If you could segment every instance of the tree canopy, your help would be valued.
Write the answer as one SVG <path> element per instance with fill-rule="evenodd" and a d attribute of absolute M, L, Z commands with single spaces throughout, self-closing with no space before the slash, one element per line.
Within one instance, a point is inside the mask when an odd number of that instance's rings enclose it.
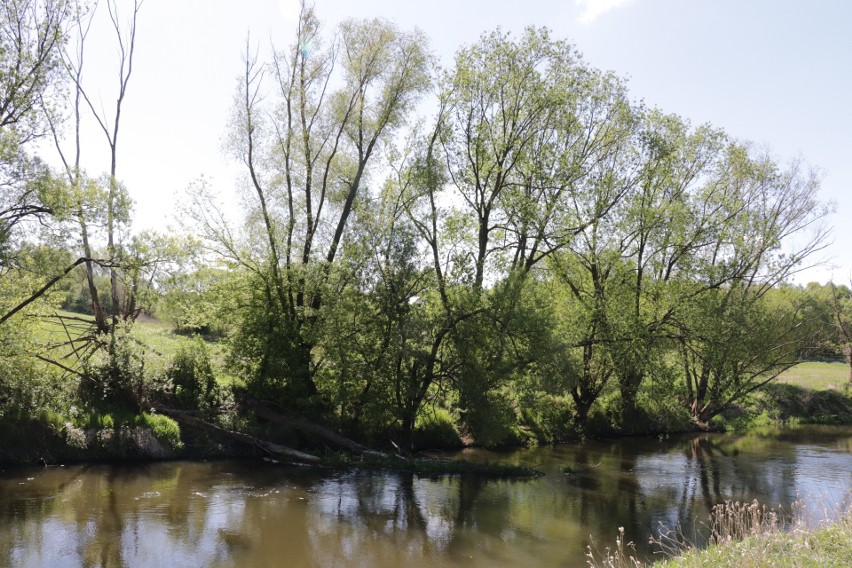
<path fill-rule="evenodd" d="M 831 296 L 791 291 L 788 280 L 825 242 L 818 176 L 801 161 L 782 162 L 755 145 L 631 99 L 625 80 L 587 64 L 575 46 L 538 27 L 516 36 L 498 29 L 459 49 L 451 66 L 440 70 L 424 36 L 380 19 L 348 20 L 326 34 L 314 9 L 304 3 L 293 35 L 266 58 L 249 35 L 227 136 L 228 153 L 241 165 L 241 212 L 225 212 L 202 179 L 187 190 L 189 224 L 185 235 L 130 234 L 133 189 L 122 185 L 116 160 L 121 108 L 132 71 L 139 1 L 125 14 L 106 2 L 121 57 L 115 79 L 116 105 L 108 116 L 92 105 L 82 62 L 92 14 L 67 1 L 6 1 L 0 24 L 0 181 L 6 189 L 0 199 L 0 325 L 49 305 L 51 291 L 68 282 L 64 304 L 91 313 L 84 349 L 65 324 L 67 354 L 37 356 L 77 378 L 81 400 L 140 408 L 158 398 L 208 411 L 217 401 L 210 354 L 201 343 L 183 350 L 166 372 L 151 378 L 126 331 L 140 313 L 171 319 L 178 330 L 223 337 L 222 371 L 236 377 L 233 395 L 269 400 L 290 413 L 313 417 L 370 440 L 412 443 L 425 424 L 443 423 L 449 436 L 463 433 L 484 444 L 549 440 L 605 422 L 619 432 L 647 432 L 691 424 L 702 427 L 803 358 L 829 348 L 849 355 L 848 290 L 832 288 Z M 94 176 L 82 168 L 79 127 L 85 113 L 101 127 L 111 153 L 110 171 Z M 31 139 L 51 134 L 65 170 L 57 174 L 29 149 Z M 60 129 L 62 112 L 69 112 L 77 134 L 72 146 Z M 843 335 L 833 343 L 825 338 L 827 326 Z M 49 230 L 23 235 L 24 223 Z M 74 93 L 64 109 L 61 89 Z"/>

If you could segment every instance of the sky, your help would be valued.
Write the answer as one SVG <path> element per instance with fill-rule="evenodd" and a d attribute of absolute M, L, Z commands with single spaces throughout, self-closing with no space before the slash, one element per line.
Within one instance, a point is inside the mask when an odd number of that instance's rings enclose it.
<path fill-rule="evenodd" d="M 835 211 L 825 222 L 832 228 L 832 243 L 817 258 L 824 263 L 798 273 L 795 282 L 852 282 L 852 36 L 847 29 L 852 17 L 852 2 L 841 0 L 523 0 L 427 0 L 315 0 L 316 11 L 329 33 L 345 18 L 386 18 L 405 30 L 421 28 L 442 65 L 449 67 L 458 48 L 475 42 L 481 34 L 499 27 L 517 35 L 527 26 L 548 26 L 553 36 L 573 42 L 592 66 L 611 71 L 627 79 L 631 97 L 690 120 L 695 125 L 707 123 L 766 148 L 782 164 L 798 158 L 821 172 L 821 200 L 834 203 Z M 298 0 L 145 0 L 139 14 L 135 61 L 122 113 L 117 170 L 136 204 L 134 227 L 139 230 L 182 224 L 173 214 L 186 187 L 203 175 L 223 194 L 232 194 L 239 168 L 223 148 L 247 40 L 254 46 L 287 45 L 294 40 Z M 116 52 L 104 10 L 89 38 L 86 85 L 107 109 L 116 93 Z M 109 152 L 91 120 L 84 132 L 83 164 L 91 176 L 107 171 Z M 127 13 L 131 0 L 119 0 L 120 9 Z"/>

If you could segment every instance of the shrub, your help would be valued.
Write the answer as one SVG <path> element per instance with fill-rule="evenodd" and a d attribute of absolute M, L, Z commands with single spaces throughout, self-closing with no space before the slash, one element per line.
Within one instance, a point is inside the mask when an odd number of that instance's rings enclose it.
<path fill-rule="evenodd" d="M 183 445 L 181 438 L 179 424 L 167 416 L 156 414 L 149 414 L 143 412 L 136 419 L 137 424 L 151 429 L 156 438 L 168 445 L 172 449 L 180 449 Z"/>
<path fill-rule="evenodd" d="M 39 361 L 31 355 L 35 347 L 28 339 L 28 330 L 6 324 L 0 327 L 0 417 L 17 415 L 21 413 L 32 414 L 44 410 L 62 411 L 69 391 L 73 391 L 75 381 L 73 377 L 63 377 L 56 367 Z"/>
<path fill-rule="evenodd" d="M 618 431 L 619 426 L 618 422 L 620 413 L 620 396 L 615 392 L 608 392 L 598 398 L 589 411 L 585 422 L 578 425 L 581 435 L 594 437 L 610 435 Z"/>
<path fill-rule="evenodd" d="M 214 404 L 216 396 L 216 381 L 207 346 L 204 340 L 196 335 L 191 341 L 181 346 L 173 358 L 166 372 L 166 377 L 171 387 L 171 393 L 181 406 L 191 408 L 203 408 Z"/>
<path fill-rule="evenodd" d="M 537 442 L 548 444 L 555 443 L 567 440 L 575 436 L 572 425 L 573 406 L 569 398 L 543 394 L 541 396 L 528 402 L 521 410 L 520 422 L 523 427 L 529 430 Z"/>
<path fill-rule="evenodd" d="M 473 409 L 468 411 L 464 418 L 465 422 L 477 444 L 486 447 L 492 447 L 516 445 L 525 445 L 531 442 L 531 436 L 519 428 L 517 414 L 513 403 L 508 394 L 500 392 L 484 393 Z"/>
<path fill-rule="evenodd" d="M 148 403 L 149 394 L 145 376 L 144 357 L 136 348 L 126 329 L 116 331 L 110 337 L 108 343 L 98 359 L 87 364 L 84 368 L 78 391 L 81 402 L 97 410 L 132 412 L 136 412 Z"/>
<path fill-rule="evenodd" d="M 412 443 L 417 450 L 429 449 L 458 449 L 463 447 L 463 442 L 451 414 L 445 409 L 438 407 L 432 407 L 421 412 L 417 418 L 412 438 Z"/>

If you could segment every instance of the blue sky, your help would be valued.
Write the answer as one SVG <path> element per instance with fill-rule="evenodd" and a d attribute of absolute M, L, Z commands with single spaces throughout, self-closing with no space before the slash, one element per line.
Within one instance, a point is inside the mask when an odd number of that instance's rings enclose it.
<path fill-rule="evenodd" d="M 316 0 L 316 9 L 329 28 L 346 17 L 385 17 L 405 29 L 420 27 L 430 39 L 432 48 L 446 66 L 459 46 L 474 42 L 481 33 L 498 27 L 518 33 L 527 25 L 548 26 L 555 36 L 574 42 L 590 64 L 628 78 L 631 96 L 700 124 L 708 122 L 736 137 L 769 148 L 780 162 L 800 158 L 823 173 L 822 198 L 836 203 L 836 213 L 826 220 L 833 228 L 833 244 L 821 257 L 830 257 L 829 263 L 803 272 L 796 281 L 829 280 L 848 283 L 852 277 L 852 92 L 852 3 L 844 0 L 561 0 L 490 1 Z M 190 182 L 204 173 L 224 192 L 230 191 L 237 168 L 221 151 L 248 31 L 259 43 L 284 45 L 293 40 L 297 0 L 146 0 L 140 13 L 136 63 L 123 116 L 118 169 L 136 202 L 136 227 L 163 227 L 179 195 Z M 91 40 L 89 84 L 105 102 L 114 98 L 112 80 L 114 54 L 106 37 L 95 34 Z M 96 133 L 88 129 L 82 161 L 92 175 L 104 171 L 108 155 Z"/>

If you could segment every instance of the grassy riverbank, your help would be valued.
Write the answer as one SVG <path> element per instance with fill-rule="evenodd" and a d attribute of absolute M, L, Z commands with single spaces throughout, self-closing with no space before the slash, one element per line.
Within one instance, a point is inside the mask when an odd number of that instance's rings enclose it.
<path fill-rule="evenodd" d="M 33 333 L 48 357 L 56 357 L 69 373 L 61 377 L 59 367 L 46 368 L 46 376 L 54 378 L 29 398 L 33 400 L 5 413 L 0 407 L 0 422 L 6 425 L 0 436 L 0 463 L 81 461 L 111 459 L 177 458 L 267 455 L 250 444 L 246 447 L 190 425 L 176 423 L 164 416 L 157 416 L 159 430 L 146 423 L 143 409 L 176 409 L 232 433 L 309 451 L 323 456 L 326 442 L 309 433 L 293 431 L 292 425 L 276 426 L 240 405 L 248 386 L 228 372 L 225 364 L 226 342 L 179 335 L 168 323 L 145 317 L 121 335 L 124 347 L 112 363 L 103 357 L 88 360 L 94 380 L 71 370 L 82 366 L 67 338 L 91 324 L 91 317 L 69 312 L 58 312 L 41 320 Z M 534 400 L 538 412 L 519 410 L 509 393 L 497 403 L 501 412 L 489 417 L 491 430 L 502 434 L 477 438 L 456 410 L 438 405 L 423 410 L 417 417 L 411 437 L 401 446 L 411 449 L 446 449 L 460 447 L 464 441 L 486 446 L 547 444 L 578 439 L 643 433 L 664 434 L 687 431 L 695 427 L 681 399 L 661 403 L 659 398 L 645 394 L 632 430 L 618 426 L 619 400 L 612 390 L 579 427 L 573 420 L 571 401 L 566 397 Z M 713 426 L 735 432 L 795 423 L 852 424 L 852 395 L 848 379 L 848 368 L 844 363 L 806 362 L 793 368 L 719 417 Z M 347 433 L 368 447 L 389 450 L 404 438 L 387 414 L 370 418 L 390 426 L 381 431 L 365 427 L 352 431 L 352 420 L 337 422 L 326 407 L 326 415 L 315 418 L 319 426 Z M 129 436 L 128 432 L 144 432 L 144 440 Z M 85 388 L 91 380 L 102 390 Z M 128 397 L 145 404 L 126 404 Z"/>
<path fill-rule="evenodd" d="M 654 568 L 673 568 L 764 567 L 768 566 L 783 567 L 848 567 L 852 558 L 852 516 L 848 515 L 840 519 L 811 530 L 797 529 L 790 532 L 776 531 L 747 538 L 741 541 L 714 545 L 702 550 L 691 550 L 676 558 L 654 564 Z"/>
<path fill-rule="evenodd" d="M 594 568 L 638 568 L 651 566 L 657 568 L 780 567 L 847 567 L 852 556 L 852 510 L 828 515 L 834 519 L 807 526 L 799 519 L 793 521 L 792 528 L 784 528 L 777 514 L 755 503 L 726 503 L 715 506 L 710 521 L 710 544 L 704 548 L 695 547 L 680 536 L 664 537 L 658 542 L 665 559 L 647 562 L 638 561 L 632 554 L 632 543 L 626 541 L 622 528 L 614 547 L 600 552 L 590 549 L 587 555 L 588 564 Z"/>
<path fill-rule="evenodd" d="M 781 374 L 777 380 L 765 386 L 747 400 L 722 416 L 718 423 L 727 430 L 741 431 L 778 425 L 803 423 L 833 425 L 852 424 L 852 389 L 849 382 L 849 367 L 845 363 L 808 361 L 801 363 Z"/>

